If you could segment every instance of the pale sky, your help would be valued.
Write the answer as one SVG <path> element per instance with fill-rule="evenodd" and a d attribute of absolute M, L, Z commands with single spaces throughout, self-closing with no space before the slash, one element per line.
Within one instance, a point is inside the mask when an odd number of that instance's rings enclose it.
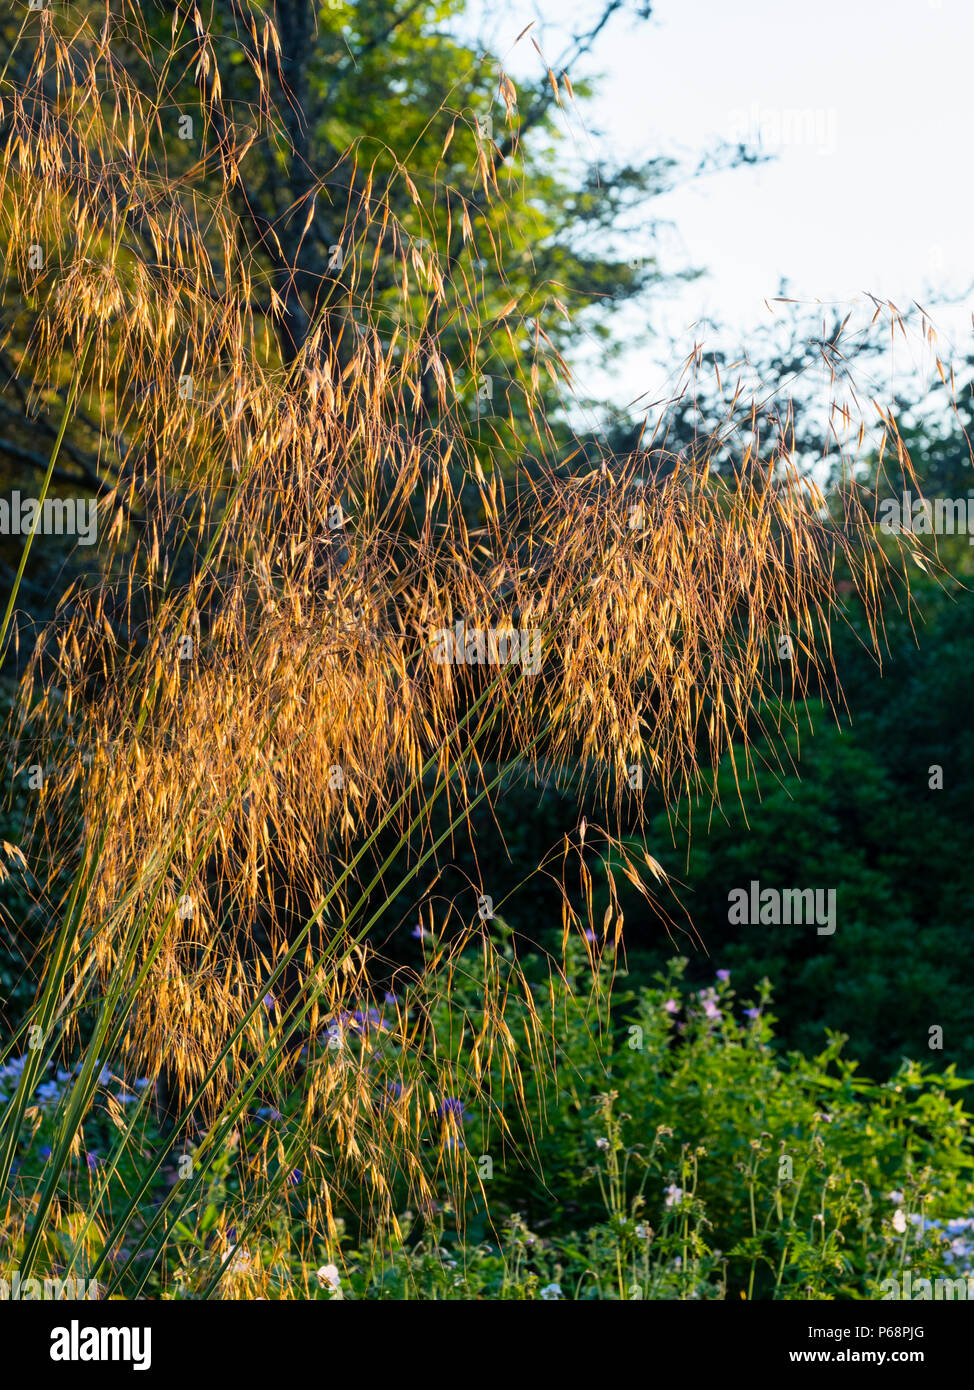
<path fill-rule="evenodd" d="M 575 122 L 578 151 L 588 159 L 668 152 L 692 161 L 719 139 L 760 138 L 774 162 L 704 178 L 653 202 L 652 213 L 675 224 L 659 245 L 666 267 L 701 266 L 706 278 L 646 305 L 639 318 L 691 345 L 693 322 L 704 316 L 730 327 L 735 348 L 769 314 L 765 305 L 786 279 L 790 296 L 807 301 L 863 302 L 866 290 L 906 308 L 913 299 L 928 307 L 936 291 L 956 299 L 956 307 L 934 307 L 942 356 L 972 347 L 974 186 L 967 158 L 974 132 L 974 0 L 657 0 L 649 23 L 616 17 L 582 71 L 604 74 L 600 96 L 586 114 L 603 132 L 589 140 Z M 482 32 L 507 59 L 514 78 L 538 71 L 539 62 L 527 36 L 510 52 L 514 39 L 533 16 L 529 6 L 478 0 Z M 567 26 L 594 13 L 598 0 L 536 0 L 540 20 L 532 31 L 551 63 L 562 54 Z M 661 384 L 662 346 L 628 355 L 623 369 L 600 383 L 619 404 Z"/>

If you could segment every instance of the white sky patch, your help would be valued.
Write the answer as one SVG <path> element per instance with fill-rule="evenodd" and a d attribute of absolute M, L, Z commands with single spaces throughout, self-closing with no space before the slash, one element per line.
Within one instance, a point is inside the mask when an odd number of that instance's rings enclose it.
<path fill-rule="evenodd" d="M 735 349 L 769 316 L 765 301 L 784 293 L 800 301 L 868 307 L 867 292 L 907 309 L 914 299 L 933 311 L 943 358 L 957 357 L 972 345 L 974 188 L 964 160 L 974 128 L 974 89 L 969 58 L 974 49 L 974 4 L 969 0 L 820 0 L 814 6 L 778 0 L 656 0 L 650 23 L 619 16 L 609 23 L 589 60 L 573 76 L 602 73 L 599 97 L 583 109 L 592 139 L 574 125 L 576 148 L 581 157 L 637 160 L 649 154 L 671 154 L 691 163 L 718 140 L 737 140 L 743 127 L 760 139 L 772 162 L 702 178 L 653 201 L 650 213 L 674 223 L 661 247 L 634 231 L 630 255 L 661 249 L 665 270 L 700 267 L 706 277 L 619 314 L 621 331 L 647 323 L 668 342 L 629 351 L 620 366 L 604 373 L 592 357 L 584 384 L 618 405 L 663 388 L 671 361 L 668 339 L 693 344 L 692 324 L 705 318 L 727 327 L 724 344 Z M 505 54 L 514 80 L 538 74 L 540 63 L 527 35 L 512 54 L 510 45 L 532 15 L 519 5 L 475 0 L 466 22 Z M 539 0 L 533 33 L 552 64 L 563 54 L 571 27 L 581 28 L 597 12 L 597 0 Z"/>

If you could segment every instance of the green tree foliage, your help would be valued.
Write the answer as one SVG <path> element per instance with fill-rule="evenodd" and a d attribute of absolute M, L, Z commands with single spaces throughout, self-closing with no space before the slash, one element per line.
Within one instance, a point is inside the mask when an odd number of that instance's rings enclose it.
<path fill-rule="evenodd" d="M 168 74 L 167 103 L 157 111 L 149 143 L 184 190 L 183 212 L 206 234 L 207 199 L 233 143 L 250 143 L 235 180 L 235 233 L 253 278 L 253 314 L 266 325 L 270 350 L 288 365 L 306 348 L 310 333 L 346 354 L 356 333 L 375 334 L 383 351 L 396 343 L 397 323 L 426 338 L 428 351 L 404 431 L 421 438 L 448 408 L 480 442 L 485 465 L 516 449 L 528 414 L 556 455 L 571 448 L 558 408 L 570 391 L 570 344 L 581 328 L 611 352 L 611 310 L 666 279 L 645 230 L 638 247 L 620 243 L 619 228 L 637 210 L 645 228 L 647 204 L 676 177 L 673 161 L 650 155 L 638 166 L 578 161 L 580 113 L 593 85 L 572 78 L 607 25 L 620 20 L 628 7 L 612 0 L 549 66 L 537 51 L 535 79 L 515 85 L 500 59 L 467 40 L 461 0 L 364 0 L 336 5 L 284 0 L 273 6 L 245 0 L 215 0 L 209 22 L 212 47 L 200 63 L 189 7 L 146 6 L 143 43 L 120 31 L 112 57 L 137 88 L 150 89 L 173 31 L 179 40 Z M 5 292 L 0 443 L 5 465 L 36 475 L 45 461 L 37 442 L 54 434 L 57 401 L 34 392 L 28 352 L 32 314 L 13 284 Z M 119 477 L 127 451 L 124 430 L 117 436 L 115 456 L 95 455 L 96 431 L 81 412 L 69 435 L 54 483 L 103 492 Z M 73 5 L 71 30 L 99 35 L 104 16 L 97 4 Z M 37 126 L 55 110 L 59 78 L 54 72 L 36 108 Z M 12 48 L 21 21 L 10 14 L 0 20 L 0 32 Z M 12 53 L 13 77 L 29 61 L 29 43 Z M 122 422 L 133 402 L 113 404 Z M 647 19 L 650 6 L 638 3 L 633 13 Z M 89 422 L 98 416 L 98 402 L 88 401 Z M 261 74 L 261 60 L 268 51 L 270 78 Z M 51 21 L 31 14 L 28 29 Z M 438 388 L 449 377 L 448 407 Z M 222 92 L 220 113 L 207 99 Z M 136 212 L 132 235 L 145 235 Z M 71 226 L 51 233 L 71 238 Z M 718 164 L 737 156 L 719 151 Z"/>

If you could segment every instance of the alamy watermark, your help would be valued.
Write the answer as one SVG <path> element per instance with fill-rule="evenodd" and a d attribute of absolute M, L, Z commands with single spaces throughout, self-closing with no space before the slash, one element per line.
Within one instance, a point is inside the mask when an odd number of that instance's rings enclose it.
<path fill-rule="evenodd" d="M 933 1280 L 925 1278 L 914 1278 L 911 1271 L 907 1270 L 901 1277 L 888 1277 L 880 1283 L 879 1288 L 884 1291 L 881 1295 L 882 1301 L 974 1300 L 974 1276 L 950 1278 L 938 1277 Z"/>
<path fill-rule="evenodd" d="M 99 1299 L 98 1281 L 73 1277 L 36 1279 L 32 1277 L 23 1279 L 19 1270 L 14 1270 L 9 1279 L 0 1277 L 0 1301 L 49 1301 L 66 1300 L 70 1301 Z"/>
<path fill-rule="evenodd" d="M 755 101 L 748 110 L 737 109 L 730 112 L 728 122 L 730 139 L 736 143 L 758 145 L 763 149 L 777 149 L 786 147 L 803 146 L 815 149 L 822 155 L 831 155 L 836 151 L 838 123 L 836 108 L 791 108 L 759 107 Z"/>
<path fill-rule="evenodd" d="M 66 1326 L 55 1327 L 51 1332 L 50 1359 L 54 1361 L 108 1362 L 131 1361 L 133 1371 L 142 1371 L 151 1368 L 151 1327 L 109 1327 L 81 1326 L 76 1318 Z"/>
<path fill-rule="evenodd" d="M 878 526 L 884 534 L 905 533 L 909 534 L 968 535 L 968 545 L 974 545 L 974 497 L 924 499 L 906 491 L 898 498 L 886 498 L 880 503 Z"/>
<path fill-rule="evenodd" d="M 490 665 L 499 666 L 520 663 L 528 674 L 536 675 L 541 665 L 541 630 L 486 629 L 467 628 L 462 621 L 457 621 L 453 629 L 439 629 L 434 634 L 433 660 L 437 665 Z"/>
<path fill-rule="evenodd" d="M 836 889 L 794 889 L 761 888 L 759 881 L 752 880 L 748 888 L 733 888 L 728 894 L 728 923 L 736 925 L 795 925 L 816 924 L 818 935 L 832 935 L 836 928 Z"/>
<path fill-rule="evenodd" d="M 93 545 L 97 539 L 97 499 L 45 498 L 42 503 L 38 498 L 23 497 L 19 491 L 13 491 L 9 499 L 0 497 L 0 535 L 27 536 L 34 530 L 45 535 L 75 535 L 81 545 Z"/>

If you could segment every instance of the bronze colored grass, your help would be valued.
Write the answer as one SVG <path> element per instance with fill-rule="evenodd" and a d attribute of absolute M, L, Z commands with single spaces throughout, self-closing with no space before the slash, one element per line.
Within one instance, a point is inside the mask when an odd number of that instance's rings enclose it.
<path fill-rule="evenodd" d="M 240 1258 L 248 1222 L 262 1230 L 294 1167 L 310 1177 L 306 1230 L 330 1235 L 340 1194 L 355 1193 L 374 1229 L 396 1229 L 398 1181 L 422 1209 L 444 1181 L 459 1197 L 473 1176 L 441 1097 L 537 1085 L 518 1070 L 504 1005 L 525 984 L 475 904 L 486 883 L 447 909 L 423 895 L 444 853 L 432 807 L 449 805 L 450 835 L 463 832 L 475 803 L 492 801 L 496 763 L 551 777 L 574 769 L 599 796 L 608 828 L 639 799 L 628 782 L 633 765 L 672 802 L 790 698 L 829 673 L 840 564 L 873 615 L 889 558 L 866 543 L 868 513 L 850 490 L 846 517 L 788 457 L 745 450 L 731 473 L 712 464 L 735 438 L 703 439 L 693 456 L 669 460 L 664 447 L 582 468 L 579 455 L 555 460 L 537 359 L 561 386 L 567 369 L 543 350 L 523 368 L 523 406 L 499 425 L 470 426 L 478 363 L 490 335 L 529 331 L 513 303 L 500 321 L 458 317 L 436 246 L 415 244 L 431 218 L 405 167 L 417 220 L 402 227 L 351 149 L 342 274 L 324 286 L 318 317 L 293 360 L 277 333 L 288 298 L 239 234 L 238 174 L 252 141 L 287 128 L 260 67 L 261 110 L 239 113 L 222 102 L 217 53 L 200 12 L 177 13 L 155 91 L 136 87 L 117 49 L 151 45 L 136 6 L 100 29 L 88 13 L 72 24 L 45 10 L 26 76 L 1 79 L 0 241 L 5 301 L 23 305 L 34 397 L 95 443 L 103 486 L 97 560 L 70 588 L 32 651 L 9 736 L 21 763 L 57 763 L 23 847 L 52 926 L 34 1020 L 44 1036 L 36 1066 L 66 1043 L 92 1064 L 70 1096 L 61 1159 L 78 1148 L 103 1057 L 132 1074 L 172 1077 L 179 1134 L 195 1133 L 200 1174 L 230 1144 L 249 1186 L 235 1254 L 222 1234 L 209 1278 L 255 1293 L 262 1271 Z M 371 1000 L 400 850 L 428 933 L 423 962 L 378 1031 L 351 1034 L 342 1016 Z M 213 142 L 198 182 L 169 174 L 161 121 L 175 75 L 194 71 Z M 464 628 L 538 633 L 540 666 L 437 663 L 436 632 Z M 561 845 L 565 936 L 583 930 L 592 901 L 582 828 Z M 438 1037 L 429 1019 L 473 958 L 484 986 L 483 1021 L 460 1021 L 458 1037 Z M 39 1204 L 6 1208 L 27 1264 L 44 1259 L 44 1233 L 63 1220 L 64 1193 L 52 1188 Z M 84 1229 L 102 1275 L 132 1213 L 96 1210 Z M 296 1091 L 285 1132 L 247 1130 L 249 1107 Z M 393 259 L 403 295 L 396 323 L 371 292 L 377 257 Z M 158 1250 L 186 1202 L 176 1186 L 144 1246 Z M 474 175 L 487 199 L 510 197 L 482 145 Z M 275 64 L 272 23 L 254 9 L 254 48 Z M 542 1076 L 552 1071 L 555 1049 L 539 1027 L 529 1041 Z M 448 361 L 440 340 L 446 318 L 465 341 L 464 361 Z M 115 1287 L 140 1288 L 134 1237 Z M 662 879 L 656 863 L 624 860 L 633 881 Z M 26 1083 L 6 1137 L 28 1122 Z M 787 633 L 799 659 L 785 667 L 777 651 Z M 619 915 L 595 926 L 614 946 Z M 33 245 L 46 248 L 43 269 L 29 268 Z M 293 215 L 313 219 L 316 191 Z"/>

